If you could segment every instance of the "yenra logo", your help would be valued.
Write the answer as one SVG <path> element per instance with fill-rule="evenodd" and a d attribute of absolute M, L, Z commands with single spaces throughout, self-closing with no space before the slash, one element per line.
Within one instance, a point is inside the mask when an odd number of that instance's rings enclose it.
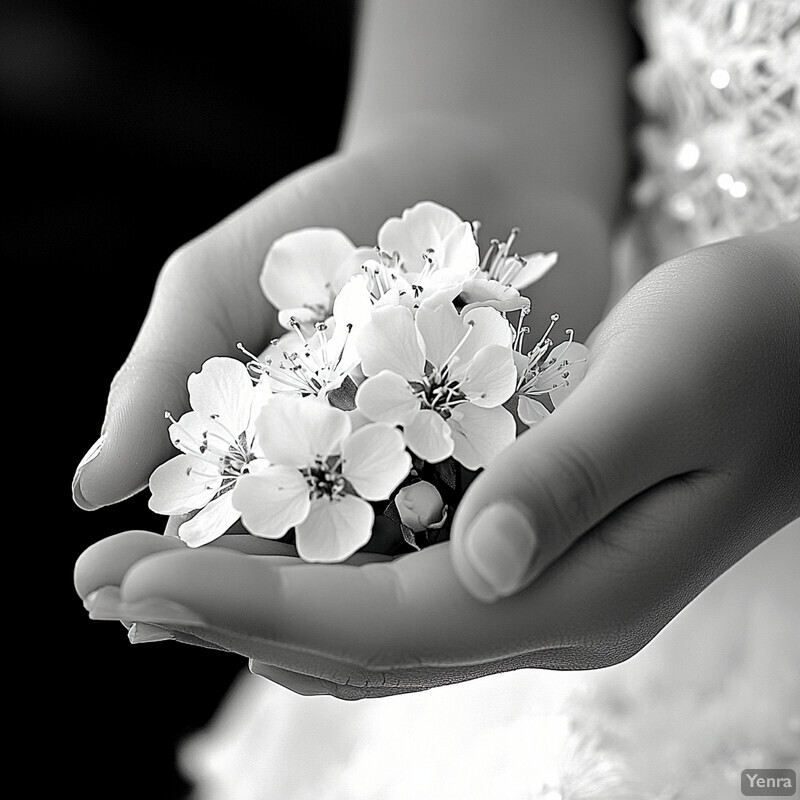
<path fill-rule="evenodd" d="M 795 771 L 791 769 L 744 769 L 741 774 L 741 791 L 744 796 L 784 797 L 795 796 L 797 787 L 797 780 Z"/>

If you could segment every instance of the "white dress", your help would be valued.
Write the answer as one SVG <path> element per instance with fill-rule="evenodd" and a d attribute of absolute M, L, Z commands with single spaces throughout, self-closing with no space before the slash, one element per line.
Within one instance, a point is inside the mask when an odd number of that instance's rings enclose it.
<path fill-rule="evenodd" d="M 611 668 L 581 672 L 516 671 L 409 695 L 347 703 L 328 697 L 301 697 L 258 677 L 243 674 L 211 725 L 181 746 L 180 765 L 195 787 L 196 800 L 301 800 L 409 800 L 413 798 L 511 800 L 675 799 L 722 800 L 740 797 L 740 772 L 746 768 L 800 768 L 800 523 L 799 519 L 746 556 L 691 603 L 637 657 Z M 649 58 L 633 74 L 633 88 L 645 116 L 638 134 L 643 170 L 633 190 L 634 212 L 617 242 L 618 288 L 629 286 L 641 270 L 698 245 L 767 227 L 800 214 L 800 2 L 796 0 L 645 0 L 636 7 Z"/>

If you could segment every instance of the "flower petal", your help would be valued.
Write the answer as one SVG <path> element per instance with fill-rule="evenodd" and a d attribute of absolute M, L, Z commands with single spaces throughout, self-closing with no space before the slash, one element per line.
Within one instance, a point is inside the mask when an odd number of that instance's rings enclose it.
<path fill-rule="evenodd" d="M 221 429 L 219 432 L 231 441 L 246 429 L 250 420 L 250 416 L 253 391 L 253 384 L 247 369 L 243 363 L 233 358 L 217 357 L 208 360 L 204 363 L 200 372 L 191 374 L 187 382 L 191 406 L 206 420 L 218 420 L 219 425 L 229 432 L 224 435 Z"/>
<path fill-rule="evenodd" d="M 493 408 L 483 408 L 467 403 L 455 407 L 448 422 L 451 429 L 454 441 L 453 457 L 468 469 L 475 470 L 489 465 L 499 453 L 512 443 L 516 436 L 516 423 L 513 415 L 501 406 Z"/>
<path fill-rule="evenodd" d="M 222 482 L 222 477 L 213 465 L 198 457 L 190 455 L 179 455 L 159 466 L 151 475 L 149 484 L 152 495 L 147 506 L 157 514 L 181 514 L 204 507 L 216 494 Z"/>
<path fill-rule="evenodd" d="M 528 397 L 523 395 L 518 398 L 517 415 L 522 422 L 530 427 L 544 420 L 550 413 L 548 409 L 541 403 Z"/>
<path fill-rule="evenodd" d="M 413 393 L 407 380 L 394 372 L 385 369 L 367 380 L 357 389 L 355 400 L 357 409 L 373 421 L 399 425 L 408 424 L 419 409 L 420 403 Z"/>
<path fill-rule="evenodd" d="M 175 447 L 181 451 L 196 455 L 198 454 L 208 426 L 208 420 L 204 420 L 198 412 L 190 411 L 181 416 L 177 421 L 169 426 L 168 432 L 170 439 Z"/>
<path fill-rule="evenodd" d="M 329 309 L 327 306 L 319 306 L 315 308 L 301 307 L 292 307 L 278 311 L 278 321 L 281 327 L 292 332 L 292 336 L 296 337 L 294 330 L 294 324 L 299 324 L 303 331 L 308 336 L 312 336 L 314 332 L 314 324 L 321 321 L 321 317 L 324 317 Z"/>
<path fill-rule="evenodd" d="M 590 350 L 582 344 L 574 341 L 567 341 L 558 345 L 551 350 L 545 363 L 545 367 L 537 377 L 535 387 L 538 391 L 545 391 L 549 393 L 551 400 L 555 406 L 561 403 L 574 389 L 584 376 L 588 365 L 587 361 Z"/>
<path fill-rule="evenodd" d="M 264 406 L 267 403 L 274 393 L 268 377 L 265 374 L 254 387 L 252 398 L 250 421 L 248 429 L 248 438 L 252 440 L 255 432 L 255 422 Z"/>
<path fill-rule="evenodd" d="M 477 307 L 461 315 L 466 326 L 471 323 L 474 327 L 473 332 L 466 344 L 466 348 L 461 357 L 466 359 L 469 354 L 474 354 L 484 347 L 491 345 L 499 345 L 506 348 L 510 348 L 514 338 L 514 331 L 506 318 L 498 311 L 489 307 Z"/>
<path fill-rule="evenodd" d="M 416 316 L 416 324 L 423 341 L 425 354 L 428 361 L 438 368 L 444 365 L 454 351 L 458 348 L 458 355 L 461 355 L 462 349 L 459 345 L 465 337 L 470 339 L 475 332 L 466 327 L 458 312 L 451 302 L 444 302 L 437 305 L 430 303 L 421 304 Z"/>
<path fill-rule="evenodd" d="M 527 356 L 524 355 L 516 350 L 513 350 L 512 353 L 517 373 L 518 380 L 522 379 L 528 367 L 529 363 Z"/>
<path fill-rule="evenodd" d="M 411 381 L 420 380 L 423 375 L 425 357 L 411 311 L 401 306 L 388 306 L 375 309 L 369 322 L 354 333 L 357 351 L 362 360 L 362 370 L 368 376 L 374 375 L 383 370 L 390 370 Z"/>
<path fill-rule="evenodd" d="M 274 464 L 302 468 L 311 465 L 316 459 L 338 453 L 343 439 L 350 433 L 350 421 L 346 412 L 331 406 L 325 401 L 314 397 L 301 397 L 287 393 L 279 393 L 268 398 L 256 421 L 257 441 L 266 458 Z"/>
<path fill-rule="evenodd" d="M 512 279 L 511 283 L 513 287 L 520 290 L 525 288 L 537 281 L 542 277 L 554 266 L 558 259 L 558 253 L 554 251 L 547 253 L 540 252 L 528 255 L 524 257 L 526 264 Z"/>
<path fill-rule="evenodd" d="M 345 375 L 360 365 L 360 358 L 356 344 L 354 332 L 371 320 L 372 312 L 372 304 L 364 275 L 356 275 L 347 282 L 336 297 L 333 308 L 334 329 L 327 346 L 327 353 L 336 360 L 336 371 L 340 376 L 339 383 Z"/>
<path fill-rule="evenodd" d="M 301 348 L 303 343 L 296 332 L 293 330 L 283 334 L 279 337 L 270 341 L 269 345 L 259 354 L 258 360 L 265 362 L 269 359 L 279 361 L 284 358 L 284 354 L 296 351 Z"/>
<path fill-rule="evenodd" d="M 345 439 L 342 445 L 342 454 L 343 460 L 342 473 L 361 497 L 371 501 L 387 499 L 393 491 L 409 473 L 411 466 L 411 456 L 406 452 L 403 434 L 396 428 L 380 423 L 374 423 L 360 428 Z"/>
<path fill-rule="evenodd" d="M 366 279 L 363 275 L 354 275 L 344 284 L 333 303 L 333 316 L 336 321 L 337 330 L 349 324 L 356 327 L 369 321 L 372 315 L 372 303 Z"/>
<path fill-rule="evenodd" d="M 573 341 L 561 354 L 561 362 L 566 362 L 564 371 L 569 374 L 565 380 L 562 372 L 562 385 L 555 390 L 550 392 L 550 398 L 555 407 L 561 404 L 572 392 L 584 377 L 588 367 L 589 348 L 580 343 Z M 554 351 L 558 350 L 559 345 Z"/>
<path fill-rule="evenodd" d="M 228 490 L 215 499 L 189 520 L 181 524 L 178 530 L 178 537 L 190 547 L 197 547 L 207 544 L 223 535 L 240 517 L 240 512 L 234 508 L 232 501 L 232 491 Z"/>
<path fill-rule="evenodd" d="M 479 265 L 479 251 L 472 227 L 469 222 L 464 222 L 459 225 L 446 236 L 442 244 L 441 267 L 447 269 L 456 269 L 463 273 L 464 277 Z"/>
<path fill-rule="evenodd" d="M 353 252 L 342 261 L 334 279 L 333 286 L 334 291 L 339 292 L 353 276 L 359 275 L 363 264 L 369 260 L 374 258 L 376 254 L 375 247 L 356 247 Z"/>
<path fill-rule="evenodd" d="M 520 294 L 516 288 L 502 284 L 496 280 L 483 277 L 476 277 L 465 282 L 459 296 L 465 305 L 462 314 L 467 313 L 474 308 L 485 306 L 490 307 L 502 312 L 509 312 L 530 307 L 530 299 Z"/>
<path fill-rule="evenodd" d="M 260 277 L 260 285 L 268 301 L 279 310 L 296 307 L 320 305 L 329 307 L 333 295 L 340 287 L 334 285 L 343 263 L 354 254 L 356 247 L 341 231 L 330 228 L 306 228 L 285 234 L 274 241 L 267 254 Z"/>
<path fill-rule="evenodd" d="M 240 477 L 233 491 L 233 505 L 241 514 L 244 525 L 254 535 L 274 539 L 282 537 L 293 527 L 306 518 L 310 505 L 310 495 L 309 486 L 303 475 L 296 469 L 280 466 L 270 466 Z"/>
<path fill-rule="evenodd" d="M 338 562 L 347 558 L 368 542 L 372 534 L 374 515 L 372 507 L 365 501 L 351 495 L 345 495 L 333 500 L 323 498 L 313 501 L 307 519 L 296 528 L 296 547 L 301 558 L 309 562 Z"/>
<path fill-rule="evenodd" d="M 430 201 L 423 201 L 403 211 L 402 216 L 389 218 L 379 230 L 377 239 L 379 248 L 389 254 L 398 252 L 406 271 L 420 271 L 423 266 L 422 254 L 430 248 L 436 250 L 438 257 L 442 257 L 443 241 L 460 226 L 465 224 L 456 213 L 445 207 Z M 453 241 L 453 246 L 455 251 L 457 242 Z"/>
<path fill-rule="evenodd" d="M 442 521 L 445 513 L 443 500 L 437 488 L 427 481 L 418 481 L 410 485 L 403 487 L 393 499 L 402 523 L 411 529 L 415 533 L 424 531 L 431 526 Z"/>
<path fill-rule="evenodd" d="M 404 427 L 404 436 L 407 446 L 419 457 L 429 463 L 437 463 L 446 459 L 453 453 L 454 444 L 452 434 L 447 422 L 436 412 L 429 410 L 421 410 L 413 418 L 409 424 Z"/>
<path fill-rule="evenodd" d="M 459 388 L 474 405 L 489 408 L 500 405 L 511 397 L 516 387 L 517 379 L 517 372 L 511 348 L 499 345 L 490 345 L 481 349 L 469 363 L 460 381 Z"/>
<path fill-rule="evenodd" d="M 513 330 L 505 317 L 493 308 L 485 307 L 477 307 L 461 315 L 465 333 L 469 330 L 469 335 L 460 347 L 456 356 L 451 362 L 450 371 L 451 376 L 457 380 L 462 380 L 465 376 L 471 361 L 481 349 L 491 345 L 497 345 L 510 350 L 514 334 Z"/>

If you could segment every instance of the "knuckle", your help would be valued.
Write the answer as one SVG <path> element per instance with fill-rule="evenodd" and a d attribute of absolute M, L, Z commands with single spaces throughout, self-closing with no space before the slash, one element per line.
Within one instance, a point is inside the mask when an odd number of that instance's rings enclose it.
<path fill-rule="evenodd" d="M 548 454 L 547 474 L 537 473 L 531 476 L 535 495 L 541 497 L 545 515 L 556 532 L 562 532 L 566 535 L 587 529 L 596 523 L 602 515 L 608 494 L 603 473 L 592 453 L 586 448 L 559 448 Z"/>

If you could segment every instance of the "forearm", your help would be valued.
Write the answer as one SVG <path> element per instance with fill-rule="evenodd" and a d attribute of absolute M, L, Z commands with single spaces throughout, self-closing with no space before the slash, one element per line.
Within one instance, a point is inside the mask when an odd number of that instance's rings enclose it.
<path fill-rule="evenodd" d="M 623 2 L 588 3 L 578 0 L 364 0 L 353 80 L 343 143 L 344 149 L 362 149 L 374 142 L 401 136 L 420 136 L 420 149 L 467 147 L 487 162 L 495 177 L 510 187 L 535 187 L 543 194 L 567 191 L 590 201 L 607 221 L 615 215 L 626 175 L 625 85 L 631 58 L 631 33 Z"/>

